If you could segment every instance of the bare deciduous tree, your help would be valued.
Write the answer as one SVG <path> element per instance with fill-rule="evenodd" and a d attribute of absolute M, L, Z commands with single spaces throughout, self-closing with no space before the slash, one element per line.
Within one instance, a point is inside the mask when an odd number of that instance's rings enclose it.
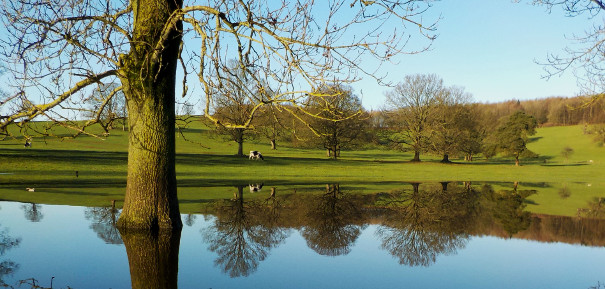
<path fill-rule="evenodd" d="M 271 103 L 282 105 L 286 110 L 303 102 L 307 93 L 324 81 L 352 82 L 367 76 L 381 80 L 380 67 L 367 65 L 366 60 L 372 58 L 378 63 L 391 60 L 397 55 L 422 51 L 432 42 L 434 23 L 424 24 L 422 17 L 431 5 L 431 1 L 399 0 L 273 1 L 224 0 L 198 3 L 179 0 L 104 0 L 98 1 L 76 0 L 2 0 L 2 13 L 0 18 L 4 25 L 0 38 L 2 56 L 8 61 L 7 68 L 11 76 L 9 96 L 3 98 L 0 110 L 4 116 L 0 121 L 0 133 L 9 134 L 8 125 L 24 125 L 33 120 L 56 121 L 81 133 L 86 133 L 85 128 L 99 121 L 95 119 L 75 123 L 68 109 L 80 109 L 80 100 L 97 84 L 119 82 L 126 99 L 129 131 L 128 177 L 124 207 L 118 223 L 121 228 L 155 228 L 178 229 L 182 227 L 178 206 L 175 166 L 175 105 L 177 84 L 183 97 L 195 93 L 203 97 L 206 104 L 205 115 L 214 121 L 210 109 L 214 94 L 223 84 L 223 76 L 230 72 L 229 59 L 236 59 L 239 67 L 252 77 L 260 91 L 266 83 L 282 93 L 254 101 L 254 107 Z M 418 36 L 428 40 L 422 45 L 410 48 L 410 38 Z M 201 91 L 189 91 L 191 81 L 199 83 Z M 183 78 L 177 81 L 177 68 L 182 72 Z M 237 127 L 241 125 L 224 123 L 226 127 Z"/>
<path fill-rule="evenodd" d="M 363 142 L 363 135 L 366 134 L 369 126 L 368 116 L 364 111 L 360 100 L 351 87 L 335 84 L 331 84 L 320 88 L 311 94 L 307 106 L 310 108 L 307 110 L 313 113 L 306 121 L 313 132 L 317 135 L 311 143 L 315 144 L 327 150 L 327 156 L 333 159 L 337 159 L 340 155 L 341 149 L 354 146 L 358 142 Z"/>
<path fill-rule="evenodd" d="M 386 93 L 386 101 L 387 107 L 394 113 L 393 118 L 400 129 L 400 133 L 395 136 L 392 141 L 405 145 L 404 149 L 408 149 L 414 152 L 414 156 L 412 161 L 416 162 L 420 161 L 420 154 L 427 151 L 429 144 L 428 139 L 431 132 L 430 125 L 433 121 L 438 99 L 444 92 L 443 80 L 434 74 L 423 75 L 423 74 L 406 76 L 403 82 L 399 83 L 394 89 Z"/>
<path fill-rule="evenodd" d="M 217 133 L 226 137 L 228 140 L 236 142 L 238 146 L 237 156 L 244 156 L 243 151 L 243 144 L 247 136 L 249 136 L 250 124 L 260 106 L 262 106 L 262 100 L 265 94 L 265 89 L 260 91 L 250 75 L 247 74 L 248 71 L 241 69 L 236 61 L 231 61 L 231 67 L 224 75 L 220 75 L 222 83 L 213 93 L 212 103 L 210 107 L 212 108 L 211 119 L 215 120 Z"/>
<path fill-rule="evenodd" d="M 463 139 L 467 135 L 466 132 L 473 128 L 468 127 L 468 120 L 472 118 L 471 112 L 466 105 L 469 104 L 472 97 L 469 93 L 466 93 L 462 87 L 446 87 L 442 93 L 438 94 L 436 98 L 435 117 L 430 125 L 431 129 L 431 134 L 429 142 L 430 150 L 443 156 L 441 163 L 450 163 L 449 156 L 460 151 Z"/>
<path fill-rule="evenodd" d="M 584 35 L 575 35 L 571 38 L 573 45 L 565 48 L 563 55 L 554 54 L 550 54 L 546 62 L 546 71 L 548 77 L 560 74 L 571 69 L 585 90 L 585 94 L 592 95 L 592 101 L 602 98 L 605 92 L 605 26 L 602 24 L 596 24 L 591 27 L 587 27 Z M 594 18 L 605 11 L 605 2 L 598 0 L 532 0 L 533 4 L 546 6 L 549 12 L 558 7 L 560 7 L 569 17 L 576 17 L 582 15 Z M 585 104 L 590 105 L 591 101 Z"/>

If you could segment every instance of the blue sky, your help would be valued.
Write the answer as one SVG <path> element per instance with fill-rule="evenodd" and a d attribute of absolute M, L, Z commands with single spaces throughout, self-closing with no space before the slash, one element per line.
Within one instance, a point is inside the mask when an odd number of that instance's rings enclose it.
<path fill-rule="evenodd" d="M 445 84 L 465 87 L 466 91 L 472 94 L 476 102 L 498 102 L 513 99 L 527 100 L 558 96 L 572 97 L 582 93 L 571 71 L 547 80 L 543 78 L 546 74 L 543 67 L 535 62 L 545 62 L 549 53 L 564 55 L 563 49 L 574 43 L 569 39 L 575 35 L 582 36 L 585 30 L 591 28 L 594 20 L 603 21 L 601 16 L 589 21 L 588 16 L 568 17 L 558 6 L 549 14 L 544 6 L 533 6 L 526 2 L 514 3 L 509 0 L 465 0 L 436 2 L 429 15 L 441 15 L 437 31 L 438 37 L 434 42 L 430 51 L 414 55 L 402 55 L 399 65 L 389 65 L 385 67 L 389 73 L 388 79 L 396 83 L 406 75 L 420 73 L 434 73 L 443 78 Z M 381 87 L 368 79 L 352 85 L 356 92 L 361 95 L 364 106 L 369 109 L 380 109 L 384 101 L 384 91 L 389 89 Z"/>

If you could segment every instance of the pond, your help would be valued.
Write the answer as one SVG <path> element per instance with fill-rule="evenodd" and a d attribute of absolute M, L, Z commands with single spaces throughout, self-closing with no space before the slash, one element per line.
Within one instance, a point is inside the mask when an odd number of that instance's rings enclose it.
<path fill-rule="evenodd" d="M 408 184 L 400 189 L 373 193 L 353 192 L 344 185 L 332 184 L 284 189 L 267 185 L 205 188 L 196 188 L 202 195 L 205 190 L 224 193 L 211 201 L 183 205 L 196 210 L 182 215 L 184 227 L 180 234 L 167 235 L 121 234 L 114 226 L 120 209 L 109 207 L 84 207 L 0 201 L 0 287 L 16 288 L 81 288 L 390 288 L 599 288 L 605 280 L 605 220 L 599 219 L 601 213 L 594 206 L 578 210 L 580 217 L 530 214 L 526 209 L 528 198 L 538 190 L 498 189 L 494 186 L 459 183 Z"/>

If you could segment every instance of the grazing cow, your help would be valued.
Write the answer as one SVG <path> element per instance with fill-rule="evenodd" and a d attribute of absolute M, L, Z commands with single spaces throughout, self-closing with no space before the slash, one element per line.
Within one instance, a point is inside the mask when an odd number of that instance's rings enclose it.
<path fill-rule="evenodd" d="M 263 187 L 263 183 L 259 183 L 261 184 L 250 184 L 249 187 L 251 193 L 259 192 L 262 188 Z"/>
<path fill-rule="evenodd" d="M 32 144 L 30 140 L 26 140 L 25 145 L 24 143 L 24 147 L 27 147 L 25 148 L 30 147 L 32 146 Z"/>
<path fill-rule="evenodd" d="M 26 188 L 26 191 L 31 192 L 35 192 L 35 188 Z"/>
<path fill-rule="evenodd" d="M 249 159 L 253 159 L 258 160 L 260 158 L 261 160 L 265 160 L 264 159 L 262 155 L 259 151 L 250 151 L 249 158 Z"/>

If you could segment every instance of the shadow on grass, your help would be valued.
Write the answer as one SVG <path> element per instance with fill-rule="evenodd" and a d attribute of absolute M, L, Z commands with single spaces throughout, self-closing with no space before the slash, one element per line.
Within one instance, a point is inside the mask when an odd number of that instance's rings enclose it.
<path fill-rule="evenodd" d="M 511 157 L 510 158 L 500 157 L 497 158 L 491 158 L 488 160 L 482 159 L 477 161 L 467 162 L 468 161 L 460 162 L 453 162 L 451 163 L 474 165 L 515 165 L 515 159 Z M 551 156 L 538 156 L 540 157 L 528 158 L 520 158 L 520 166 L 529 165 L 541 165 L 548 164 L 548 162 L 554 158 Z"/>
<path fill-rule="evenodd" d="M 267 156 L 264 161 L 254 160 L 249 160 L 247 156 L 241 157 L 233 155 L 201 154 L 177 154 L 177 165 L 202 166 L 215 166 L 222 165 L 235 166 L 248 165 L 252 166 L 265 164 L 275 166 L 287 166 L 298 165 L 302 166 L 325 165 L 360 165 L 372 162 L 371 160 L 358 160 L 344 159 L 334 160 L 326 158 L 308 157 L 291 157 L 287 156 L 273 157 Z"/>
<path fill-rule="evenodd" d="M 56 163 L 68 163 L 77 164 L 88 163 L 92 165 L 97 164 L 126 164 L 127 160 L 127 152 L 92 151 L 76 150 L 50 150 L 28 149 L 0 149 L 0 157 L 16 158 L 20 161 L 26 162 L 28 161 Z"/>
<path fill-rule="evenodd" d="M 207 129 L 201 128 L 180 128 L 180 131 L 183 133 L 190 133 L 195 134 L 210 133 L 211 131 L 212 130 L 205 128 Z M 189 137 L 191 137 L 190 135 Z"/>
<path fill-rule="evenodd" d="M 96 178 L 88 180 L 78 178 L 73 180 L 62 179 L 52 180 L 41 180 L 29 181 L 25 179 L 16 181 L 3 183 L 2 188 L 13 189 L 20 188 L 24 185 L 28 185 L 32 187 L 36 186 L 40 187 L 53 188 L 89 188 L 112 187 L 118 187 L 126 185 L 126 175 L 122 178 Z"/>
<path fill-rule="evenodd" d="M 543 164 L 540 166 L 549 167 L 572 167 L 585 166 L 589 164 L 584 163 L 576 163 L 574 164 Z"/>
<path fill-rule="evenodd" d="M 528 139 L 528 143 L 531 143 L 539 141 L 541 139 L 543 139 L 543 137 L 539 136 L 541 137 L 532 137 Z"/>

